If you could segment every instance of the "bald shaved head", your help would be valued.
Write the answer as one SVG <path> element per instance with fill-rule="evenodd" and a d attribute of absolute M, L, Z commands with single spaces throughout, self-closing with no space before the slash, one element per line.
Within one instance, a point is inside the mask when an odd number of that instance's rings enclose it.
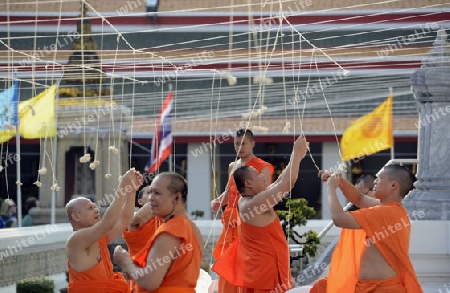
<path fill-rule="evenodd" d="M 72 222 L 72 213 L 75 212 L 81 207 L 87 204 L 88 203 L 90 204 L 91 202 L 92 201 L 85 197 L 79 197 L 74 199 L 73 199 L 68 202 L 65 207 L 66 212 L 68 216 L 70 222 Z"/>
<path fill-rule="evenodd" d="M 180 192 L 182 197 L 183 203 L 186 203 L 188 190 L 187 183 L 184 177 L 181 175 L 177 173 L 171 172 L 163 172 L 156 176 L 162 178 L 167 178 L 171 181 L 168 182 L 167 189 L 172 193 Z"/>
<path fill-rule="evenodd" d="M 238 192 L 242 194 L 244 191 L 245 186 L 245 182 L 250 176 L 250 170 L 249 172 L 250 167 L 245 165 L 244 165 L 235 170 L 235 171 L 233 174 L 233 178 L 235 182 Z"/>
<path fill-rule="evenodd" d="M 416 178 L 409 169 L 401 165 L 388 165 L 383 168 L 387 173 L 389 180 L 393 180 L 398 182 L 400 185 L 400 191 L 399 189 L 400 194 L 403 198 L 412 190 L 414 186 L 413 185 L 416 180 Z"/>

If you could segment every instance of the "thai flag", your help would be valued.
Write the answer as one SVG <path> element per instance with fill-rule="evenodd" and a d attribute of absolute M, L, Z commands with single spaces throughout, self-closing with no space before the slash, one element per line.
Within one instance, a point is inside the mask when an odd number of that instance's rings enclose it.
<path fill-rule="evenodd" d="M 164 102 L 159 114 L 159 119 L 156 126 L 154 137 L 152 141 L 151 152 L 150 158 L 145 168 L 148 173 L 153 173 L 158 170 L 162 162 L 167 159 L 172 152 L 172 144 L 171 121 L 172 97 L 172 91 L 170 91 Z"/>

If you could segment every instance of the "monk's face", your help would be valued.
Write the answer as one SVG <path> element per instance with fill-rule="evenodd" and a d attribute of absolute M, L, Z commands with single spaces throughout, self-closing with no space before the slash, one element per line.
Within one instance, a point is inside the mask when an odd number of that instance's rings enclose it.
<path fill-rule="evenodd" d="M 373 189 L 370 189 L 366 186 L 365 185 L 363 181 L 360 181 L 359 183 L 354 186 L 361 192 L 361 193 L 370 197 L 374 198 L 374 193 Z"/>
<path fill-rule="evenodd" d="M 169 190 L 167 188 L 171 181 L 170 176 L 157 176 L 153 181 L 149 189 L 149 200 L 152 212 L 155 216 L 164 217 L 173 213 L 175 209 L 176 205 L 175 200 L 175 195 Z"/>
<path fill-rule="evenodd" d="M 72 217 L 73 221 L 77 222 L 77 224 L 83 227 L 89 227 L 100 221 L 100 214 L 98 208 L 89 199 L 85 198 L 81 199 L 79 199 L 76 205 L 72 214 Z"/>
<path fill-rule="evenodd" d="M 144 187 L 142 191 L 142 198 L 138 199 L 138 202 L 140 206 L 142 206 L 146 204 L 150 199 L 150 186 L 146 186 L 148 187 Z"/>
<path fill-rule="evenodd" d="M 384 200 L 393 191 L 395 182 L 392 180 L 390 180 L 388 174 L 386 170 L 382 169 L 377 175 L 377 179 L 375 180 L 375 184 L 373 188 L 373 196 L 378 199 L 380 200 Z"/>
<path fill-rule="evenodd" d="M 248 183 L 254 192 L 255 195 L 263 191 L 267 188 L 267 183 L 264 178 L 263 174 L 259 174 L 257 170 L 253 167 L 249 167 L 249 176 Z"/>
<path fill-rule="evenodd" d="M 234 141 L 234 147 L 237 154 L 240 158 L 246 158 L 252 155 L 253 153 L 253 147 L 255 146 L 255 142 L 250 140 L 245 134 L 244 136 L 240 137 L 236 137 Z"/>

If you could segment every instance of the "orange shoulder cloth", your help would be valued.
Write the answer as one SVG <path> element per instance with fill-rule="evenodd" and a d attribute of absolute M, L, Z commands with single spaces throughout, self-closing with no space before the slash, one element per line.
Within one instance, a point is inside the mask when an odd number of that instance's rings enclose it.
<path fill-rule="evenodd" d="M 181 246 L 174 255 L 167 255 L 171 258 L 176 258 L 163 280 L 160 286 L 154 293 L 169 292 L 167 288 L 172 288 L 170 292 L 195 292 L 196 283 L 200 273 L 200 267 L 202 255 L 199 243 L 189 221 L 182 217 L 176 216 L 160 225 L 153 236 L 149 240 L 142 250 L 134 258 L 134 263 L 145 271 L 146 269 L 151 271 L 158 268 L 158 262 L 154 260 L 147 261 L 148 255 L 157 237 L 163 233 L 167 233 L 181 239 Z M 137 292 L 149 292 L 138 286 L 139 288 Z M 178 290 L 185 290 L 183 291 L 176 291 Z"/>
<path fill-rule="evenodd" d="M 133 257 L 142 250 L 148 241 L 155 233 L 157 229 L 161 224 L 161 219 L 158 217 L 154 217 L 148 221 L 137 230 L 135 231 L 123 231 L 122 235 L 126 243 L 131 257 Z"/>
<path fill-rule="evenodd" d="M 103 236 L 98 242 L 100 248 L 101 258 L 100 262 L 90 269 L 83 272 L 78 272 L 72 269 L 68 263 L 69 278 L 68 293 L 84 293 L 88 292 L 97 293 L 109 292 L 114 293 L 125 293 L 130 291 L 129 286 L 126 282 L 124 277 L 119 273 L 113 273 L 113 269 L 107 244 L 107 236 Z"/>
<path fill-rule="evenodd" d="M 288 246 L 278 218 L 276 218 L 272 223 L 264 227 L 259 227 L 248 224 L 242 221 L 238 227 L 239 231 L 239 237 L 222 256 L 217 260 L 212 269 L 221 277 L 231 284 L 235 286 L 246 288 L 270 290 L 276 290 L 275 292 L 284 292 L 289 290 L 292 286 L 292 277 L 290 272 L 289 253 Z"/>
<path fill-rule="evenodd" d="M 380 252 L 389 264 L 395 271 L 405 285 L 407 292 L 415 292 L 419 293 L 423 292 L 421 287 L 418 281 L 409 257 L 409 251 L 411 224 L 407 212 L 402 205 L 396 202 L 389 203 L 370 208 L 362 209 L 351 212 L 351 213 L 367 235 L 366 246 L 375 245 Z"/>

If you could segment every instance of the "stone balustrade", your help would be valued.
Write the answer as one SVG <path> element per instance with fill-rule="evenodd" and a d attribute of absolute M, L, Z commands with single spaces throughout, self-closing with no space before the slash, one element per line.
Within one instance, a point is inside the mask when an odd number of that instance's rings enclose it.
<path fill-rule="evenodd" d="M 0 233 L 0 288 L 15 283 L 19 280 L 28 277 L 51 275 L 65 272 L 67 268 L 64 245 L 73 230 L 69 223 L 50 225 L 40 225 L 31 227 L 2 229 Z M 450 283 L 450 221 L 412 221 L 412 229 L 410 251 L 410 256 L 420 282 L 424 287 L 438 289 Z M 220 234 L 222 227 L 220 220 L 197 220 L 196 223 L 204 237 L 205 247 L 202 264 L 202 268 L 207 271 L 210 264 L 214 261 L 212 257 L 212 250 Z M 309 220 L 307 225 L 298 229 L 300 233 L 312 230 L 318 233 L 328 224 L 328 220 Z M 322 239 L 318 254 L 336 237 L 341 233 L 339 228 L 333 227 Z M 119 237 L 114 243 L 122 244 L 123 240 Z"/>

